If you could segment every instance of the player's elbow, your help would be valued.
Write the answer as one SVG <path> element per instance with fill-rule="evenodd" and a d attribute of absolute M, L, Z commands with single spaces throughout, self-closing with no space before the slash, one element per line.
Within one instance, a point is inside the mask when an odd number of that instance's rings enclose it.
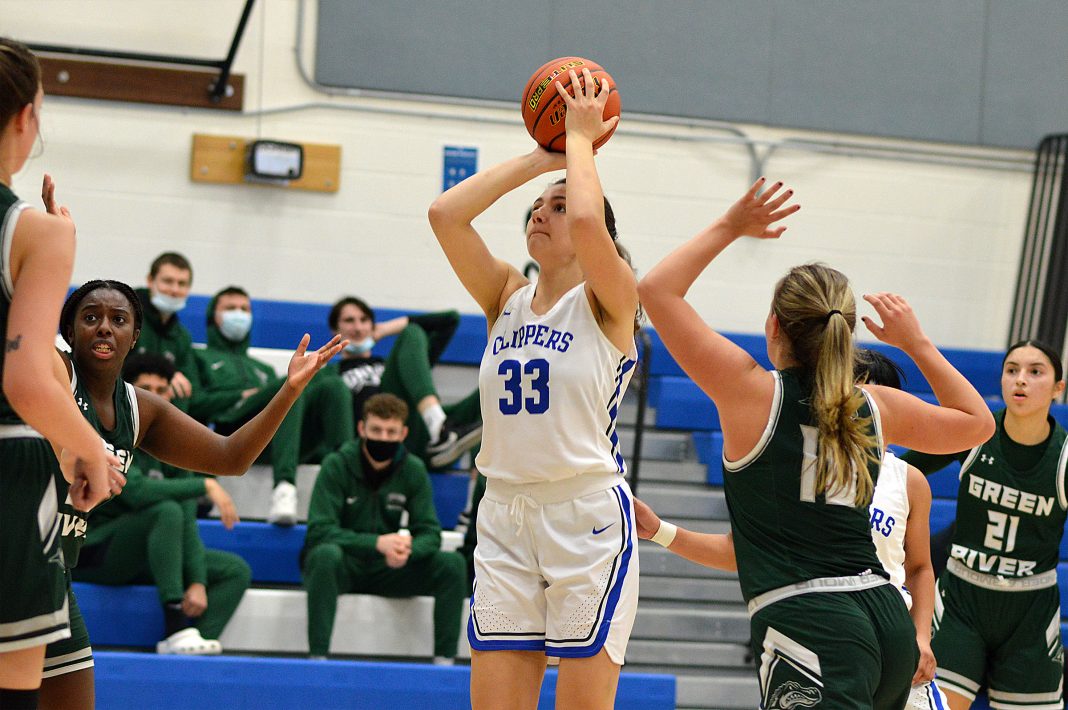
<path fill-rule="evenodd" d="M 428 220 L 433 230 L 440 240 L 443 231 L 447 230 L 449 226 L 458 223 L 458 218 L 456 212 L 450 205 L 448 200 L 444 195 L 438 197 L 430 206 L 427 213 Z"/>
<path fill-rule="evenodd" d="M 41 390 L 41 384 L 49 374 L 33 372 L 33 368 L 25 367 L 19 361 L 13 361 L 9 358 L 4 368 L 2 385 L 4 395 L 11 406 L 21 417 L 32 416 L 37 406 L 42 403 Z"/>

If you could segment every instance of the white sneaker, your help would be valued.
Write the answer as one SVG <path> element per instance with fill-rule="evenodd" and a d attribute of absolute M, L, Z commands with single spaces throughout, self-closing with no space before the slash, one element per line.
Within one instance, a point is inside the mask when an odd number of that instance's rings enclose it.
<path fill-rule="evenodd" d="M 220 641 L 204 639 L 196 627 L 189 627 L 171 635 L 163 640 L 157 643 L 157 654 L 194 655 L 219 655 L 222 650 Z"/>
<path fill-rule="evenodd" d="M 434 666 L 450 667 L 455 665 L 455 659 L 450 657 L 434 656 L 432 662 Z"/>
<path fill-rule="evenodd" d="M 267 521 L 273 524 L 286 527 L 295 525 L 297 521 L 297 490 L 294 484 L 284 481 L 276 485 L 273 492 L 271 505 Z"/>

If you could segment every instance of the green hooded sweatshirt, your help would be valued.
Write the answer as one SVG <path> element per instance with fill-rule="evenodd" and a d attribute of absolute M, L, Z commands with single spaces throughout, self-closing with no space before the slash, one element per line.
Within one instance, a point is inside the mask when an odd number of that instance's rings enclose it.
<path fill-rule="evenodd" d="M 167 357 L 174 365 L 192 383 L 194 392 L 199 387 L 198 368 L 194 353 L 191 335 L 188 330 L 179 320 L 178 314 L 174 314 L 165 324 L 158 309 L 151 304 L 149 289 L 139 288 L 134 290 L 142 306 L 143 312 L 143 321 L 135 352 L 142 353 L 147 352 L 161 354 Z"/>
<path fill-rule="evenodd" d="M 428 558 L 440 549 L 441 529 L 436 513 L 430 480 L 423 462 L 401 447 L 394 461 L 394 470 L 376 487 L 371 486 L 364 475 L 362 441 L 356 438 L 324 458 L 311 497 L 304 554 L 317 544 L 330 543 L 337 544 L 348 554 L 371 563 L 380 563 L 385 567 L 385 559 L 376 549 L 377 538 L 384 534 L 396 533 L 400 528 L 402 510 L 409 512 L 408 527 L 412 536 L 412 547 L 409 559 L 413 561 Z"/>
<path fill-rule="evenodd" d="M 195 355 L 198 365 L 200 388 L 194 392 L 189 409 L 190 415 L 203 422 L 230 423 L 243 422 L 262 409 L 284 383 L 285 379 L 277 376 L 273 367 L 247 355 L 251 335 L 236 343 L 224 337 L 215 325 L 214 316 L 217 294 L 211 301 L 207 310 L 207 347 L 203 350 L 196 350 Z M 242 392 L 254 388 L 260 389 L 255 395 L 242 399 Z"/>

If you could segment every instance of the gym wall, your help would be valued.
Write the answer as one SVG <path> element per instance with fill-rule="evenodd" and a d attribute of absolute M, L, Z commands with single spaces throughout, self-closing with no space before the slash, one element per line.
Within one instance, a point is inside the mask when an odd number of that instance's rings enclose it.
<path fill-rule="evenodd" d="M 450 270 L 426 222 L 426 209 L 441 190 L 444 145 L 477 146 L 481 168 L 531 148 L 517 106 L 414 101 L 398 97 L 330 97 L 303 80 L 295 56 L 298 5 L 306 10 L 303 67 L 313 72 L 318 3 L 308 0 L 259 0 L 238 54 L 235 71 L 246 74 L 245 114 L 56 98 L 46 100 L 42 119 L 45 151 L 15 178 L 15 191 L 36 202 L 42 172 L 55 174 L 60 198 L 70 206 L 80 229 L 75 281 L 107 276 L 141 284 L 151 258 L 164 249 L 182 250 L 195 264 L 194 292 L 209 293 L 232 282 L 246 286 L 256 297 L 324 302 L 350 292 L 386 308 L 477 310 Z M 762 171 L 790 182 L 803 205 L 780 243 L 748 241 L 734 245 L 691 291 L 692 301 L 707 320 L 728 331 L 760 332 L 773 284 L 791 264 L 814 260 L 829 262 L 851 276 L 857 293 L 896 290 L 910 298 L 935 341 L 943 346 L 997 348 L 1005 342 L 1030 186 L 1029 151 L 967 146 L 978 167 L 961 167 L 893 153 L 884 160 L 787 146 L 785 138 L 870 143 L 865 136 L 801 130 L 802 120 L 785 129 L 738 122 L 735 134 L 693 125 L 677 125 L 628 117 L 628 86 L 624 85 L 624 122 L 598 159 L 602 182 L 616 209 L 621 234 L 641 272 L 720 213 L 748 187 L 754 166 L 747 144 L 760 155 L 775 145 Z M 243 3 L 239 0 L 158 0 L 140 4 L 117 0 L 0 0 L 3 32 L 21 40 L 211 57 L 224 55 Z M 338 144 L 342 146 L 341 190 L 334 195 L 258 187 L 194 184 L 188 179 L 191 139 L 194 132 Z M 501 200 L 476 223 L 497 255 L 519 266 L 527 260 L 521 223 L 526 207 L 551 179 L 547 176 Z M 514 92 L 543 58 L 524 51 L 498 57 L 497 66 L 521 77 Z M 386 61 L 401 54 L 432 67 L 440 60 L 422 44 L 395 45 Z M 879 139 L 877 144 L 910 151 L 957 151 L 959 146 Z M 468 26 L 465 44 L 500 42 Z M 987 167 L 1008 160 L 1019 164 L 1008 170 Z"/>

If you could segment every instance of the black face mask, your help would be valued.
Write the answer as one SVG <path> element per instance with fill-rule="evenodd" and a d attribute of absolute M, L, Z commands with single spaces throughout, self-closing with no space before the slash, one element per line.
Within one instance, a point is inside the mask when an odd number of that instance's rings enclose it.
<path fill-rule="evenodd" d="M 364 444 L 366 448 L 366 452 L 370 459 L 378 463 L 392 461 L 400 447 L 401 442 L 370 439 L 364 439 Z"/>

